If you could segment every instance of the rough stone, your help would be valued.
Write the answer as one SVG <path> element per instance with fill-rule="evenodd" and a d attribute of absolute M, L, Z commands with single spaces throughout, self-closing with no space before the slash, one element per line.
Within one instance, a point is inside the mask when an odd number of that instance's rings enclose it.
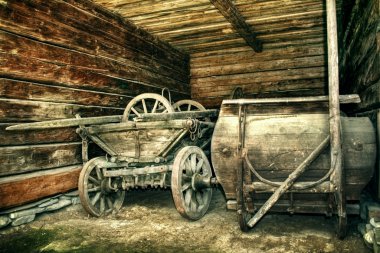
<path fill-rule="evenodd" d="M 56 198 L 52 198 L 54 199 L 50 199 L 50 200 L 43 203 L 38 206 L 39 207 L 46 207 L 53 204 L 57 203 L 59 200 Z"/>
<path fill-rule="evenodd" d="M 14 219 L 11 225 L 13 226 L 17 226 L 31 222 L 34 220 L 36 215 L 34 214 L 30 215 L 24 216 Z"/>
<path fill-rule="evenodd" d="M 56 203 L 47 207 L 46 207 L 45 211 L 50 211 L 57 210 L 72 204 L 71 198 L 69 199 L 64 199 L 58 200 L 60 201 Z"/>
<path fill-rule="evenodd" d="M 62 200 L 71 200 L 72 197 L 63 195 L 64 196 L 60 196 L 59 199 Z"/>
<path fill-rule="evenodd" d="M 374 219 L 377 221 L 379 221 L 380 219 L 380 205 L 377 203 L 372 203 L 368 205 L 367 209 L 368 211 L 367 220 L 369 220 L 373 218 Z"/>
<path fill-rule="evenodd" d="M 76 191 L 72 191 L 65 194 L 63 195 L 66 196 L 74 197 L 79 195 L 79 191 L 77 189 Z"/>
<path fill-rule="evenodd" d="M 72 204 L 74 205 L 82 203 L 81 202 L 79 197 L 73 197 L 72 200 Z"/>
<path fill-rule="evenodd" d="M 8 209 L 0 212 L 0 216 L 2 214 L 7 214 L 24 210 L 32 208 L 41 204 L 49 200 L 51 198 L 48 198 L 44 199 L 34 202 L 24 205 Z"/>
<path fill-rule="evenodd" d="M 11 221 L 11 219 L 7 216 L 0 216 L 0 228 L 2 228 L 8 225 Z"/>
<path fill-rule="evenodd" d="M 32 208 L 30 209 L 24 210 L 17 212 L 12 213 L 8 216 L 12 219 L 15 219 L 20 217 L 33 215 L 39 213 L 43 212 L 45 209 L 46 208 L 37 207 L 36 208 Z"/>

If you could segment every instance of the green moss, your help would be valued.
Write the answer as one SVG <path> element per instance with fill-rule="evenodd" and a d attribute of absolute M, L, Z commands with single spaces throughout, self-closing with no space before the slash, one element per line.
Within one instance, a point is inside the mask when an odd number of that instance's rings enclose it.
<path fill-rule="evenodd" d="M 0 253 L 9 253 L 34 252 L 41 252 L 40 249 L 47 245 L 50 241 L 54 240 L 56 235 L 53 231 L 41 229 L 28 229 L 28 230 L 5 235 L 0 235 Z"/>
<path fill-rule="evenodd" d="M 29 229 L 5 235 L 0 235 L 0 253 L 21 253 L 26 252 L 30 253 L 39 252 L 61 252 L 66 253 L 70 252 L 83 253 L 101 253 L 105 252 L 110 253 L 128 252 L 135 253 L 155 252 L 159 253 L 184 252 L 202 252 L 207 253 L 212 252 L 210 249 L 204 248 L 203 249 L 196 245 L 192 246 L 188 245 L 184 247 L 172 245 L 163 245 L 159 242 L 148 240 L 144 240 L 137 242 L 132 242 L 118 243 L 114 242 L 108 237 L 101 237 L 101 230 L 95 239 L 87 232 L 77 228 L 67 227 L 57 227 L 53 230 L 41 229 Z"/>

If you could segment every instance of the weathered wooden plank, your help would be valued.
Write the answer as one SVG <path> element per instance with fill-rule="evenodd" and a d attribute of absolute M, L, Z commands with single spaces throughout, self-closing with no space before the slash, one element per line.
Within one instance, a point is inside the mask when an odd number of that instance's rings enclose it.
<path fill-rule="evenodd" d="M 329 101 L 329 97 L 327 96 L 316 96 L 312 97 L 305 97 L 283 98 L 273 98 L 251 99 L 234 99 L 224 100 L 222 104 L 224 105 L 227 104 L 243 105 L 254 104 L 286 104 L 304 102 L 325 102 Z M 340 95 L 338 99 L 339 99 L 339 103 L 360 103 L 360 98 L 357 94 L 354 94 L 350 95 Z"/>
<path fill-rule="evenodd" d="M 200 86 L 204 87 L 209 86 L 218 87 L 218 85 L 232 85 L 234 86 L 244 84 L 263 82 L 285 82 L 285 80 L 289 80 L 323 78 L 327 74 L 325 73 L 326 69 L 324 65 L 319 67 L 307 68 L 295 69 L 258 72 L 249 73 L 232 75 L 233 76 L 226 75 L 214 76 L 202 78 L 194 79 L 191 80 L 191 86 Z"/>
<path fill-rule="evenodd" d="M 271 196 L 255 214 L 248 222 L 248 226 L 253 227 L 269 210 L 279 199 L 281 195 L 283 195 L 294 183 L 297 179 L 306 169 L 308 165 L 316 159 L 319 155 L 328 145 L 330 141 L 330 136 L 327 136 L 322 142 L 315 150 L 311 152 L 309 156 L 299 165 L 275 191 Z"/>
<path fill-rule="evenodd" d="M 229 75 L 247 73 L 252 73 L 264 71 L 284 70 L 311 67 L 319 67 L 325 65 L 325 59 L 323 54 L 318 56 L 314 56 L 302 57 L 283 59 L 278 59 L 273 61 L 269 59 L 262 61 L 253 62 L 247 63 L 236 63 L 232 65 L 224 66 L 217 66 L 192 70 L 191 72 L 193 78 L 197 78 L 204 77 L 222 75 Z"/>
<path fill-rule="evenodd" d="M 142 53 L 126 51 L 123 57 L 116 55 L 111 59 L 110 57 L 105 57 L 98 54 L 92 55 L 60 46 L 53 45 L 11 33 L 4 31 L 0 31 L 0 52 L 6 53 L 9 52 L 27 58 L 32 58 L 47 62 L 54 63 L 58 65 L 64 65 L 75 66 L 84 69 L 116 76 L 122 78 L 126 78 L 124 68 L 132 68 L 141 71 L 153 72 L 161 75 L 166 78 L 169 78 L 180 81 L 182 83 L 188 83 L 188 70 L 184 69 L 180 71 L 162 64 L 157 63 L 150 57 L 141 57 Z"/>
<path fill-rule="evenodd" d="M 319 36 L 319 37 L 306 38 L 303 36 L 299 36 L 299 37 L 284 41 L 278 41 L 274 43 L 267 42 L 264 46 L 266 50 L 258 55 L 262 54 L 267 53 L 272 50 L 283 49 L 291 47 L 301 48 L 305 46 L 318 45 L 322 46 L 324 41 L 323 37 Z M 228 56 L 229 55 L 234 55 L 240 52 L 249 51 L 250 48 L 246 46 L 240 46 L 236 45 L 231 48 L 218 49 L 210 50 L 199 52 L 191 52 L 192 58 L 200 58 L 212 56 L 224 55 Z"/>
<path fill-rule="evenodd" d="M 84 0 L 65 0 L 69 3 L 77 6 L 98 17 L 98 18 L 106 20 L 111 23 L 119 25 L 122 29 L 126 29 L 128 31 L 133 31 L 133 33 L 144 41 L 155 46 L 168 53 L 170 52 L 174 57 L 180 59 L 184 57 L 188 57 L 184 52 L 178 49 L 174 48 L 168 43 L 159 39 L 150 33 L 142 29 L 126 19 L 112 11 L 97 4 Z M 182 62 L 185 64 L 187 62 Z"/>
<path fill-rule="evenodd" d="M 336 11 L 336 0 L 326 0 L 327 25 L 328 57 L 328 80 L 329 102 L 329 117 L 330 149 L 331 161 L 330 166 L 333 170 L 330 179 L 334 185 L 335 189 L 335 197 L 339 221 L 342 217 L 346 221 L 346 191 L 345 186 L 346 178 L 344 177 L 343 164 L 344 155 L 342 150 L 341 135 L 342 134 L 341 125 L 339 95 L 339 74 L 338 51 L 337 24 Z M 342 230 L 339 226 L 338 237 L 345 237 L 345 226 L 348 224 L 344 224 L 344 229 Z"/>
<path fill-rule="evenodd" d="M 57 85 L 63 85 L 75 88 L 83 88 L 101 91 L 135 96 L 148 90 L 159 93 L 163 87 L 167 87 L 173 90 L 174 95 L 176 91 L 185 94 L 188 92 L 188 88 L 178 82 L 156 74 L 131 68 L 123 68 L 119 70 L 119 75 L 124 77 L 113 76 L 103 72 L 95 72 L 88 69 L 67 65 L 60 65 L 35 59 L 7 53 L 0 53 L 0 75 L 10 78 L 26 80 L 36 82 L 40 82 Z"/>
<path fill-rule="evenodd" d="M 243 16 L 246 17 L 246 22 L 250 25 L 254 25 L 257 33 L 259 30 L 255 25 L 259 25 L 280 26 L 286 22 L 289 28 L 289 21 L 295 21 L 292 26 L 297 26 L 299 20 L 313 17 L 314 19 L 323 15 L 323 7 L 321 2 L 308 4 L 306 3 L 301 4 L 293 2 L 293 6 L 287 8 L 281 7 L 270 9 L 267 6 L 259 11 L 247 11 L 248 8 L 257 5 L 248 4 L 239 6 L 235 4 Z M 215 9 L 207 9 L 207 14 L 199 9 L 189 13 L 189 9 L 175 12 L 168 15 L 164 14 L 168 12 L 160 13 L 155 14 L 160 15 L 159 22 L 157 20 L 158 16 L 151 18 L 139 16 L 136 16 L 132 18 L 136 23 L 141 25 L 145 28 L 155 33 L 158 32 L 176 30 L 188 27 L 215 24 L 226 24 L 226 19 Z M 303 21 L 301 25 L 306 25 L 308 21 Z M 150 16 L 154 16 L 153 12 Z M 122 13 L 122 10 L 117 11 Z M 140 18 L 144 20 L 137 20 Z"/>
<path fill-rule="evenodd" d="M 237 63 L 249 63 L 258 62 L 288 58 L 295 58 L 300 57 L 313 56 L 324 55 L 324 49 L 322 43 L 314 43 L 316 44 L 305 45 L 301 47 L 291 46 L 285 48 L 273 49 L 262 52 L 258 54 L 244 47 L 242 48 L 236 48 L 229 50 L 224 50 L 224 52 L 220 52 L 217 54 L 212 55 L 202 54 L 198 56 L 194 53 L 190 61 L 191 65 L 191 71 L 201 68 L 206 67 L 214 67 L 228 65 L 232 65 Z"/>
<path fill-rule="evenodd" d="M 372 109 L 371 100 L 376 104 L 376 99 L 374 94 L 370 94 L 371 88 L 376 94 L 376 84 L 380 77 L 380 44 L 378 28 L 380 24 L 380 9 L 378 1 L 356 1 L 356 4 L 353 9 L 353 14 L 350 20 L 344 35 L 343 46 L 341 57 L 341 69 L 343 72 L 343 81 L 349 85 L 343 86 L 345 92 L 358 91 L 364 99 L 365 103 L 357 108 L 352 108 L 356 110 Z"/>
<path fill-rule="evenodd" d="M 304 102 L 302 103 L 293 103 L 288 106 L 284 104 L 280 107 L 274 104 L 252 105 L 247 105 L 246 110 L 248 114 L 253 114 L 258 116 L 258 120 L 261 117 L 266 118 L 268 114 L 275 118 L 287 118 L 290 116 L 297 114 L 310 114 L 311 117 L 326 113 L 328 110 L 328 102 L 313 103 L 315 102 Z M 238 112 L 238 106 L 234 105 L 226 105 L 223 106 L 219 115 L 220 116 L 234 117 Z M 252 119 L 257 119 L 256 117 Z"/>
<path fill-rule="evenodd" d="M 86 106 L 71 104 L 47 102 L 33 101 L 20 100 L 14 99 L 4 99 L 0 98 L 0 118 L 3 123 L 8 122 L 42 121 L 47 120 L 67 118 L 74 118 L 77 113 L 83 117 L 97 116 L 104 115 L 119 115 L 123 113 L 124 109 L 106 107 Z"/>
<path fill-rule="evenodd" d="M 101 92 L 57 86 L 16 80 L 3 78 L 0 78 L 0 97 L 3 98 L 40 101 L 48 102 L 71 103 L 82 105 L 86 105 L 110 107 L 115 107 L 124 108 L 131 99 L 131 96 L 119 95 L 118 94 Z"/>
<path fill-rule="evenodd" d="M 55 169 L 39 172 L 35 172 L 27 174 L 0 178 L 0 209 L 3 209 L 37 200 L 45 197 L 55 195 L 59 193 L 63 193 L 76 188 L 80 172 L 82 165 L 77 166 L 72 166 Z"/>
<path fill-rule="evenodd" d="M 121 121 L 122 115 L 114 115 L 112 116 L 89 117 L 85 118 L 72 118 L 56 120 L 37 122 L 20 124 L 7 127 L 6 131 L 7 130 L 33 130 L 50 129 L 66 127 L 92 125 L 101 124 L 114 123 L 118 123 Z"/>
<path fill-rule="evenodd" d="M 374 175 L 370 171 L 347 168 L 345 172 L 346 172 L 346 179 L 348 183 L 346 184 L 359 183 L 363 184 L 363 188 L 369 181 L 369 179 Z M 275 171 L 261 170 L 257 169 L 257 171 L 263 178 L 268 179 L 272 181 L 276 181 L 280 182 L 285 180 L 290 174 L 295 169 L 285 171 L 283 170 L 279 171 Z M 311 182 L 316 181 L 320 179 L 327 174 L 326 170 L 312 170 L 308 169 L 298 180 L 300 182 Z M 255 177 L 253 177 L 253 181 L 260 181 Z"/>
<path fill-rule="evenodd" d="M 121 156 L 140 158 L 149 157 L 155 157 L 159 155 L 163 149 L 165 147 L 170 144 L 171 137 L 176 135 L 180 129 L 155 129 L 151 130 L 147 129 L 149 130 L 135 131 L 131 130 L 122 132 L 118 132 L 102 133 L 98 135 L 101 140 L 111 149 Z"/>
<path fill-rule="evenodd" d="M 240 38 L 233 36 L 224 35 L 223 37 L 217 35 L 207 40 L 193 41 L 185 39 L 189 36 L 196 37 L 200 37 L 206 34 L 212 34 L 216 31 L 212 30 L 204 32 L 200 32 L 199 29 L 182 35 L 170 36 L 168 40 L 172 41 L 173 46 L 184 48 L 186 48 L 190 53 L 194 53 L 207 51 L 228 49 L 236 47 L 240 47 L 245 46 L 245 42 Z M 279 48 L 282 46 L 281 43 L 286 44 L 290 44 L 294 41 L 301 39 L 316 39 L 321 37 L 325 33 L 325 29 L 321 29 L 317 27 L 317 28 L 305 30 L 298 30 L 294 31 L 288 30 L 284 30 L 273 35 L 268 35 L 266 34 L 261 36 L 265 44 L 263 45 L 264 50 L 271 48 Z M 177 39 L 183 39 L 183 41 L 177 42 Z M 160 36 L 166 36 L 168 35 L 160 34 Z"/>
<path fill-rule="evenodd" d="M 152 45 L 136 36 L 137 29 L 130 25 L 127 29 L 123 29 L 115 22 L 109 21 L 99 18 L 95 15 L 77 7 L 77 3 L 73 1 L 70 4 L 63 1 L 54 1 L 42 2 L 30 0 L 26 2 L 12 1 L 8 1 L 6 6 L 1 6 L 0 17 L 3 21 L 0 25 L 5 30 L 17 33 L 21 30 L 23 33 L 43 41 L 47 41 L 54 44 L 68 47 L 93 54 L 97 52 L 106 56 L 122 56 L 126 49 L 131 50 L 137 50 L 149 57 L 153 57 L 160 62 L 172 63 L 172 68 L 180 68 L 186 66 L 186 61 L 183 61 L 186 55 L 181 59 L 172 56 L 169 50 L 163 50 L 156 46 L 159 42 L 157 39 Z M 37 10 L 39 15 L 33 15 Z M 102 7 L 97 7 L 98 12 Z M 81 6 L 85 6 L 83 0 Z"/>
<path fill-rule="evenodd" d="M 218 113 L 218 110 L 207 110 L 205 111 L 200 111 L 182 112 L 167 113 L 163 114 L 159 113 L 153 113 L 141 114 L 141 116 L 136 118 L 136 121 L 158 121 L 167 120 L 188 119 L 192 119 L 210 117 L 217 117 Z"/>
<path fill-rule="evenodd" d="M 269 180 L 285 179 L 297 165 L 301 163 L 309 153 L 313 151 L 320 141 L 329 134 L 328 117 L 328 108 L 324 107 L 324 114 L 311 114 L 308 108 L 303 116 L 294 111 L 286 115 L 275 115 L 271 109 L 266 115 L 260 115 L 260 109 L 256 108 L 247 109 L 246 129 L 244 142 L 249 156 L 249 160 L 258 171 Z M 347 188 L 349 194 L 353 196 L 359 196 L 361 190 L 369 181 L 373 173 L 373 168 L 375 160 L 375 141 L 374 130 L 368 118 L 348 118 L 342 117 L 344 162 L 347 174 L 346 183 L 351 184 L 356 183 L 362 185 L 354 189 Z M 220 115 L 213 134 L 212 145 L 212 159 L 215 172 L 219 181 L 223 187 L 227 196 L 235 196 L 236 169 L 239 165 L 239 156 L 236 151 L 238 144 L 238 111 L 226 110 L 227 105 L 223 105 Z M 330 150 L 326 150 L 308 169 L 302 179 L 307 181 L 320 179 L 330 168 Z M 249 115 L 257 115 L 256 118 Z M 302 107 L 298 104 L 297 108 Z"/>
<path fill-rule="evenodd" d="M 4 129 L 16 123 L 0 123 L 0 146 L 15 146 L 20 145 L 43 144 L 54 143 L 75 142 L 80 141 L 79 135 L 75 133 L 75 128 L 65 128 L 57 129 L 53 131 L 49 130 L 44 130 L 22 131 L 8 131 Z"/>
<path fill-rule="evenodd" d="M 293 97 L 300 96 L 317 96 L 326 94 L 325 88 L 319 88 L 311 87 L 311 89 L 303 89 L 284 91 L 269 91 L 265 92 L 265 91 L 258 93 L 253 92 L 244 96 L 248 98 L 251 97 L 265 98 L 266 97 L 288 97 L 295 96 Z M 197 97 L 203 94 L 194 94 L 192 99 L 195 99 L 207 108 L 220 108 L 221 103 L 224 99 L 229 98 L 232 91 L 231 88 L 228 92 L 224 92 L 222 95 L 209 97 Z"/>
<path fill-rule="evenodd" d="M 253 30 L 246 22 L 244 18 L 240 13 L 233 3 L 229 0 L 209 0 L 231 24 L 234 28 L 243 38 L 247 43 L 250 46 L 257 52 L 262 52 L 262 43 L 257 37 L 257 36 Z"/>
<path fill-rule="evenodd" d="M 0 172 L 0 176 L 17 174 L 34 171 L 49 169 L 57 167 L 67 166 L 81 163 L 81 142 L 74 142 L 76 143 L 58 144 L 32 145 L 4 147 L 0 147 L 0 159 L 1 163 Z"/>

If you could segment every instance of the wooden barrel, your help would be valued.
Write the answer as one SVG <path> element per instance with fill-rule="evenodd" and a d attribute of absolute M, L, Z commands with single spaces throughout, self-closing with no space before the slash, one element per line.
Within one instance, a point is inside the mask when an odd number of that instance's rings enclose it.
<path fill-rule="evenodd" d="M 309 154 L 329 135 L 328 113 L 316 110 L 309 114 L 306 110 L 295 113 L 291 110 L 271 113 L 267 109 L 259 111 L 247 108 L 244 135 L 240 140 L 248 153 L 249 160 L 262 177 L 271 181 L 283 182 L 293 170 L 306 159 Z M 373 175 L 376 156 L 376 146 L 375 131 L 369 119 L 364 117 L 359 118 L 341 117 L 343 137 L 343 155 L 347 200 L 358 200 L 361 192 Z M 239 140 L 238 105 L 223 105 L 214 130 L 211 147 L 211 156 L 214 170 L 217 178 L 224 190 L 227 199 L 236 199 L 236 168 L 242 165 L 238 151 Z M 330 151 L 328 147 L 307 169 L 306 172 L 295 182 L 306 182 L 315 181 L 323 177 L 330 170 Z M 253 183 L 259 179 L 253 177 Z"/>

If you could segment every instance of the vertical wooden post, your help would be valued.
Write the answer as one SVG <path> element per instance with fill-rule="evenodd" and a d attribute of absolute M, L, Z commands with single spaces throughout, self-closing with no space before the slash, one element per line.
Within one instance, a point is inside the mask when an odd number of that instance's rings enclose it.
<path fill-rule="evenodd" d="M 339 88 L 339 76 L 338 53 L 337 27 L 336 8 L 336 0 L 326 0 L 327 26 L 328 52 L 328 74 L 329 96 L 330 132 L 331 154 L 331 165 L 334 169 L 331 179 L 335 188 L 335 194 L 337 206 L 338 218 L 339 219 L 338 226 L 338 237 L 343 238 L 345 234 L 346 210 L 345 212 L 344 178 L 342 164 L 342 157 L 340 119 Z"/>

